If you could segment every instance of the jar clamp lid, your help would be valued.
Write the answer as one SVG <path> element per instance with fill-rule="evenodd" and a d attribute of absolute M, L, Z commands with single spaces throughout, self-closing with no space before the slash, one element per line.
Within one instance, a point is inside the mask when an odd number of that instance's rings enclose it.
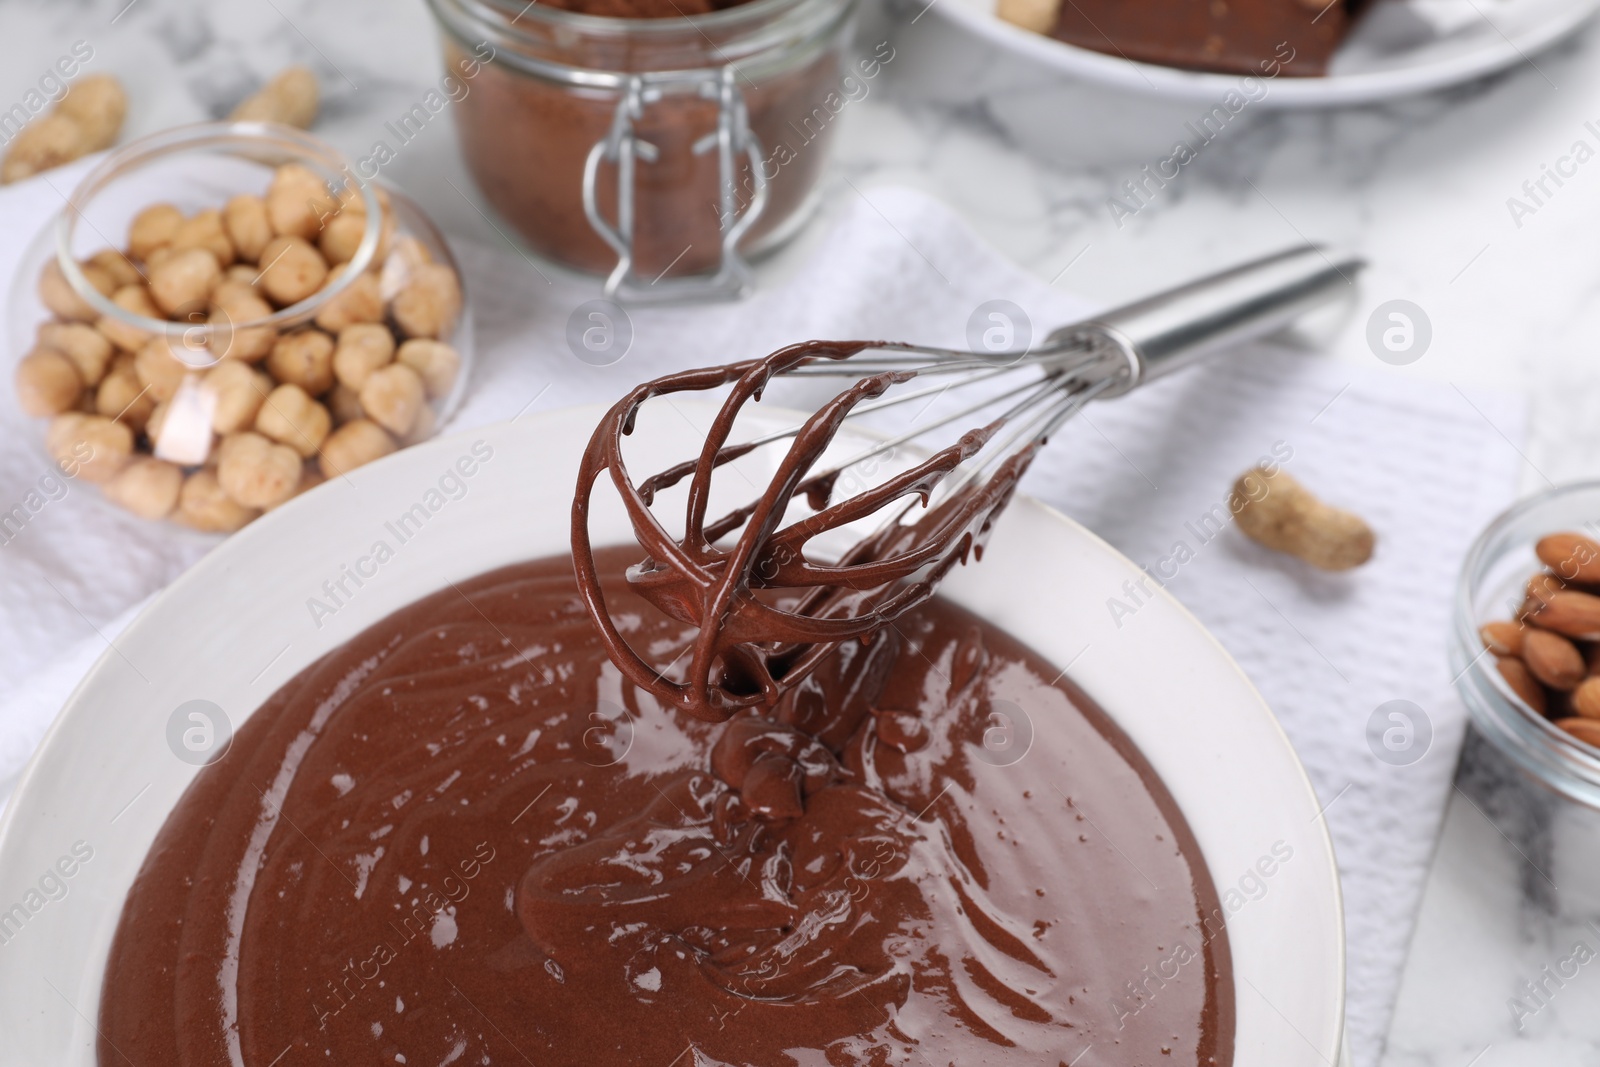
<path fill-rule="evenodd" d="M 464 104 L 463 147 L 483 195 L 540 254 L 561 265 L 604 275 L 604 296 L 623 303 L 656 304 L 740 297 L 754 288 L 749 259 L 792 236 L 816 202 L 816 174 L 824 149 L 812 149 L 803 164 L 785 139 L 792 130 L 809 145 L 837 110 L 819 106 L 840 71 L 858 0 L 752 0 L 680 17 L 629 17 L 506 0 L 428 0 L 445 38 L 446 55 L 465 65 L 469 51 L 497 71 L 489 87 Z"/>
<path fill-rule="evenodd" d="M 638 304 L 741 297 L 752 289 L 751 269 L 738 250 L 738 242 L 760 215 L 768 196 L 761 165 L 761 144 L 749 127 L 748 110 L 730 65 L 719 70 L 630 74 L 607 137 L 589 149 L 583 179 L 583 206 L 590 224 L 618 254 L 618 263 L 606 280 L 603 293 L 609 299 Z M 718 103 L 717 129 L 696 141 L 691 149 L 697 156 L 715 149 L 718 159 L 721 259 L 715 273 L 666 280 L 641 278 L 635 271 L 633 241 L 635 169 L 639 160 L 649 164 L 659 158 L 656 146 L 638 137 L 634 127 L 646 106 L 671 93 L 691 92 Z M 617 224 L 613 227 L 601 214 L 597 191 L 599 167 L 602 159 L 617 166 Z M 744 211 L 737 210 L 735 191 L 738 159 L 741 155 L 749 161 L 754 188 Z"/>

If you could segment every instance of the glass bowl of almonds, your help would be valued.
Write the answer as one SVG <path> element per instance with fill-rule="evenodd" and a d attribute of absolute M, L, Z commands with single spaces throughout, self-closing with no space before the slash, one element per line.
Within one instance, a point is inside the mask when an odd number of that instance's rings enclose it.
<path fill-rule="evenodd" d="M 47 459 L 65 476 L 96 484 L 108 501 L 136 515 L 214 533 L 228 533 L 321 482 L 433 435 L 463 394 L 472 356 L 472 318 L 456 261 L 442 236 L 414 202 L 359 175 L 337 150 L 300 130 L 254 122 L 201 124 L 160 132 L 112 153 L 89 174 L 29 248 L 14 283 L 7 310 L 14 365 L 7 402 L 35 420 Z"/>
<path fill-rule="evenodd" d="M 1469 550 L 1458 584 L 1451 644 L 1452 669 L 1457 686 L 1480 732 L 1537 780 L 1568 797 L 1600 809 L 1600 481 L 1558 487 L 1521 501 L 1492 522 Z"/>

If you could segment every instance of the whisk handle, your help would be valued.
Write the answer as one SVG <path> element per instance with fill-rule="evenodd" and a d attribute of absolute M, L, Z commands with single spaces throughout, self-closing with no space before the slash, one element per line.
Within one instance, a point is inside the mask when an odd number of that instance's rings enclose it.
<path fill-rule="evenodd" d="M 1262 258 L 1058 330 L 1050 341 L 1064 345 L 1088 345 L 1104 352 L 1118 381 L 1100 395 L 1106 397 L 1120 395 L 1139 385 L 1190 364 L 1214 352 L 1273 334 L 1309 311 L 1353 292 L 1355 277 L 1366 264 L 1360 257 L 1332 254 L 1319 245 L 1307 245 Z"/>

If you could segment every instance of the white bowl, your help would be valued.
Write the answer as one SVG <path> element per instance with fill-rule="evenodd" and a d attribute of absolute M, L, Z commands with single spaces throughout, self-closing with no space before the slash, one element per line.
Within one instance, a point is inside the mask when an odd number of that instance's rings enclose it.
<path fill-rule="evenodd" d="M 515 561 L 568 551 L 570 504 L 578 455 L 601 413 L 574 408 L 484 428 L 410 448 L 298 498 L 229 539 L 174 583 L 117 640 L 75 691 L 26 771 L 0 826 L 0 1024 L 9 1063 L 91 1065 L 104 962 L 126 893 L 161 823 L 197 771 L 168 745 L 169 719 L 186 701 L 211 700 L 237 725 L 300 669 L 387 614 L 447 584 Z M 1064 666 L 1144 751 L 1186 815 L 1224 900 L 1244 901 L 1228 920 L 1238 1002 L 1235 1067 L 1328 1067 L 1341 1053 L 1344 980 L 1342 915 L 1332 849 L 1304 771 L 1262 698 L 1214 639 L 1176 601 L 1160 592 L 1119 628 L 1104 603 L 1142 572 L 1091 533 L 1035 501 L 1019 497 L 1004 514 L 982 563 L 956 569 L 943 591 Z M 307 601 L 381 539 L 397 541 L 389 524 L 419 503 L 438 508 L 335 613 L 315 621 Z M 712 409 L 680 401 L 670 421 L 642 421 L 630 447 L 649 455 L 682 454 L 694 445 Z M 455 498 L 428 495 L 475 445 L 492 450 Z M 622 542 L 630 535 L 619 508 L 598 510 L 593 526 L 597 543 Z M 77 846 L 72 878 L 47 880 L 55 900 L 40 892 L 40 880 Z M 1269 878 L 1250 874 L 1276 845 L 1293 853 Z M 26 916 L 15 930 L 3 923 L 15 903 Z M 793 424 L 784 412 L 761 414 L 770 427 Z"/>
<path fill-rule="evenodd" d="M 1438 8 L 1442 0 L 1377 0 L 1336 53 L 1326 76 L 1268 79 L 1265 94 L 1256 98 L 1257 86 L 1247 94 L 1256 108 L 1321 108 L 1366 104 L 1456 85 L 1524 62 L 1539 68 L 1534 56 L 1579 27 L 1600 7 L 1600 0 L 1501 0 L 1495 3 L 1455 0 L 1453 11 L 1444 11 L 1447 32 L 1427 33 L 1418 28 L 1426 24 L 1410 10 L 1428 4 Z M 1082 48 L 1016 26 L 997 17 L 998 0 L 950 0 L 929 5 L 931 10 L 998 47 L 1027 57 L 1069 76 L 1141 94 L 1213 105 L 1242 90 L 1240 75 L 1191 71 L 1141 62 Z"/>

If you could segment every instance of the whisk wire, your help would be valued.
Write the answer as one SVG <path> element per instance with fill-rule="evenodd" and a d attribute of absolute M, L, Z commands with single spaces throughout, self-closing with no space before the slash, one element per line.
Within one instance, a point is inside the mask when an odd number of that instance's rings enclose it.
<path fill-rule="evenodd" d="M 671 616 L 697 624 L 682 682 L 665 679 L 632 650 L 609 618 L 590 560 L 577 558 L 586 544 L 587 493 L 574 504 L 574 547 L 581 587 L 615 662 L 636 683 L 689 710 L 726 717 L 739 707 L 773 703 L 779 692 L 841 641 L 865 637 L 926 599 L 943 576 L 982 542 L 995 513 L 1008 501 L 1042 434 L 1074 408 L 1096 379 L 1097 358 L 1086 346 L 1057 346 L 997 359 L 915 346 L 873 346 L 887 362 L 847 368 L 867 344 L 794 346 L 761 360 L 669 377 L 638 389 L 612 410 L 595 435 L 603 447 L 587 456 L 581 477 L 589 487 L 608 468 L 648 558 L 628 573 L 637 591 Z M 641 406 L 653 396 L 719 387 L 729 388 L 697 456 L 633 484 L 619 449 Z M 759 398 L 772 380 L 833 363 L 856 378 L 802 423 L 736 443 L 729 441 L 744 405 Z M 1001 387 L 901 431 L 819 472 L 816 467 L 847 421 L 987 383 Z M 719 468 L 762 447 L 789 442 L 762 497 L 708 522 L 712 477 Z M 835 503 L 831 498 L 848 469 L 988 412 L 988 422 Z M 817 537 L 876 516 L 884 521 L 834 563 L 809 560 L 805 549 Z M 651 509 L 657 493 L 687 479 L 683 537 L 672 538 Z M 797 601 L 756 596 L 762 590 L 804 590 Z M 811 512 L 790 522 L 790 503 L 804 497 Z M 1001 380 L 1012 373 L 1026 376 L 1015 384 Z"/>

